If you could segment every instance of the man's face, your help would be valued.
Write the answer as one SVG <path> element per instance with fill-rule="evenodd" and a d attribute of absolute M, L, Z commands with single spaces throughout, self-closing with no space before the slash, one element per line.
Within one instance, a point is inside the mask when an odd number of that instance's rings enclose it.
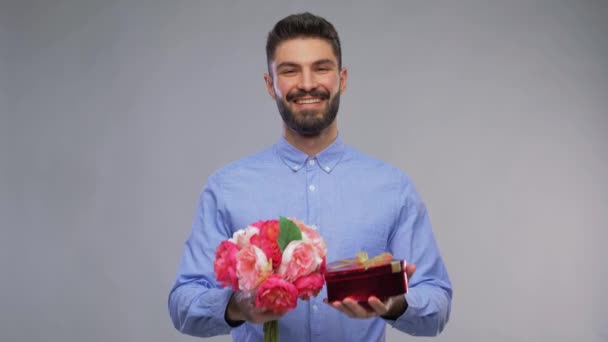
<path fill-rule="evenodd" d="M 271 96 L 276 100 L 279 111 L 286 125 L 298 134 L 305 136 L 316 136 L 333 123 L 338 111 L 340 94 L 345 90 L 347 75 L 346 69 L 339 70 L 337 59 L 329 43 L 323 39 L 311 38 L 297 38 L 283 42 L 277 46 L 274 58 L 270 66 L 271 75 L 265 74 L 266 85 Z"/>

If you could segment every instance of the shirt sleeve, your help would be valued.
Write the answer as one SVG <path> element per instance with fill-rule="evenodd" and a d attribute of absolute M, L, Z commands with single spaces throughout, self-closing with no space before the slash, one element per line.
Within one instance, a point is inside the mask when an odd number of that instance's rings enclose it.
<path fill-rule="evenodd" d="M 409 282 L 409 290 L 405 296 L 408 306 L 404 313 L 395 320 L 385 320 L 393 327 L 408 334 L 420 336 L 436 336 L 443 330 L 448 321 L 451 309 L 452 291 L 451 283 L 433 234 L 429 217 L 425 206 L 410 180 L 405 175 L 400 187 L 397 213 L 397 221 L 389 239 L 389 249 L 397 259 L 404 259 L 407 263 L 416 265 L 416 270 Z"/>
<path fill-rule="evenodd" d="M 230 288 L 219 288 L 213 270 L 213 264 L 215 257 L 215 250 L 220 242 L 231 237 L 230 231 L 227 227 L 223 213 L 218 179 L 212 176 L 200 195 L 197 205 L 190 235 L 185 244 L 175 283 L 169 294 L 168 303 L 169 313 L 176 329 L 185 334 L 201 337 L 206 337 L 230 333 L 231 328 L 225 320 L 225 311 L 232 293 Z"/>

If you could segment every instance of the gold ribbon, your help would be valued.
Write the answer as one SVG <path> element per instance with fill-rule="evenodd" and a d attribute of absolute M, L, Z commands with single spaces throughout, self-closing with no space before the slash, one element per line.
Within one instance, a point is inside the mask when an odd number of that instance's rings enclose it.
<path fill-rule="evenodd" d="M 393 257 L 391 253 L 385 252 L 370 258 L 369 257 L 367 252 L 361 252 L 356 253 L 356 258 L 352 259 L 343 259 L 335 261 L 339 264 L 331 266 L 331 270 L 337 270 L 351 266 L 362 266 L 366 270 L 370 267 L 378 265 L 388 264 L 392 261 Z"/>

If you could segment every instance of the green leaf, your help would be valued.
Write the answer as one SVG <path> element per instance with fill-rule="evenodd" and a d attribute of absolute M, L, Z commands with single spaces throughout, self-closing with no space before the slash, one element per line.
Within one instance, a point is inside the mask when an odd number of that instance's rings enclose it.
<path fill-rule="evenodd" d="M 282 253 L 288 244 L 292 241 L 297 240 L 301 240 L 302 236 L 301 232 L 297 226 L 290 220 L 286 218 L 281 216 L 279 222 L 280 220 L 280 231 L 278 239 L 278 242 L 281 253 Z"/>

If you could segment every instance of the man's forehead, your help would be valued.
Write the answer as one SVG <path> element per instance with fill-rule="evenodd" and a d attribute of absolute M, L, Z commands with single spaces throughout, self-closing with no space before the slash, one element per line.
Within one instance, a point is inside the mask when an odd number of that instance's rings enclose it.
<path fill-rule="evenodd" d="M 337 58 L 330 43 L 323 39 L 317 38 L 293 38 L 280 43 L 275 50 L 274 59 L 272 63 L 275 66 L 285 63 L 308 65 L 321 61 L 331 61 L 337 65 Z"/>

